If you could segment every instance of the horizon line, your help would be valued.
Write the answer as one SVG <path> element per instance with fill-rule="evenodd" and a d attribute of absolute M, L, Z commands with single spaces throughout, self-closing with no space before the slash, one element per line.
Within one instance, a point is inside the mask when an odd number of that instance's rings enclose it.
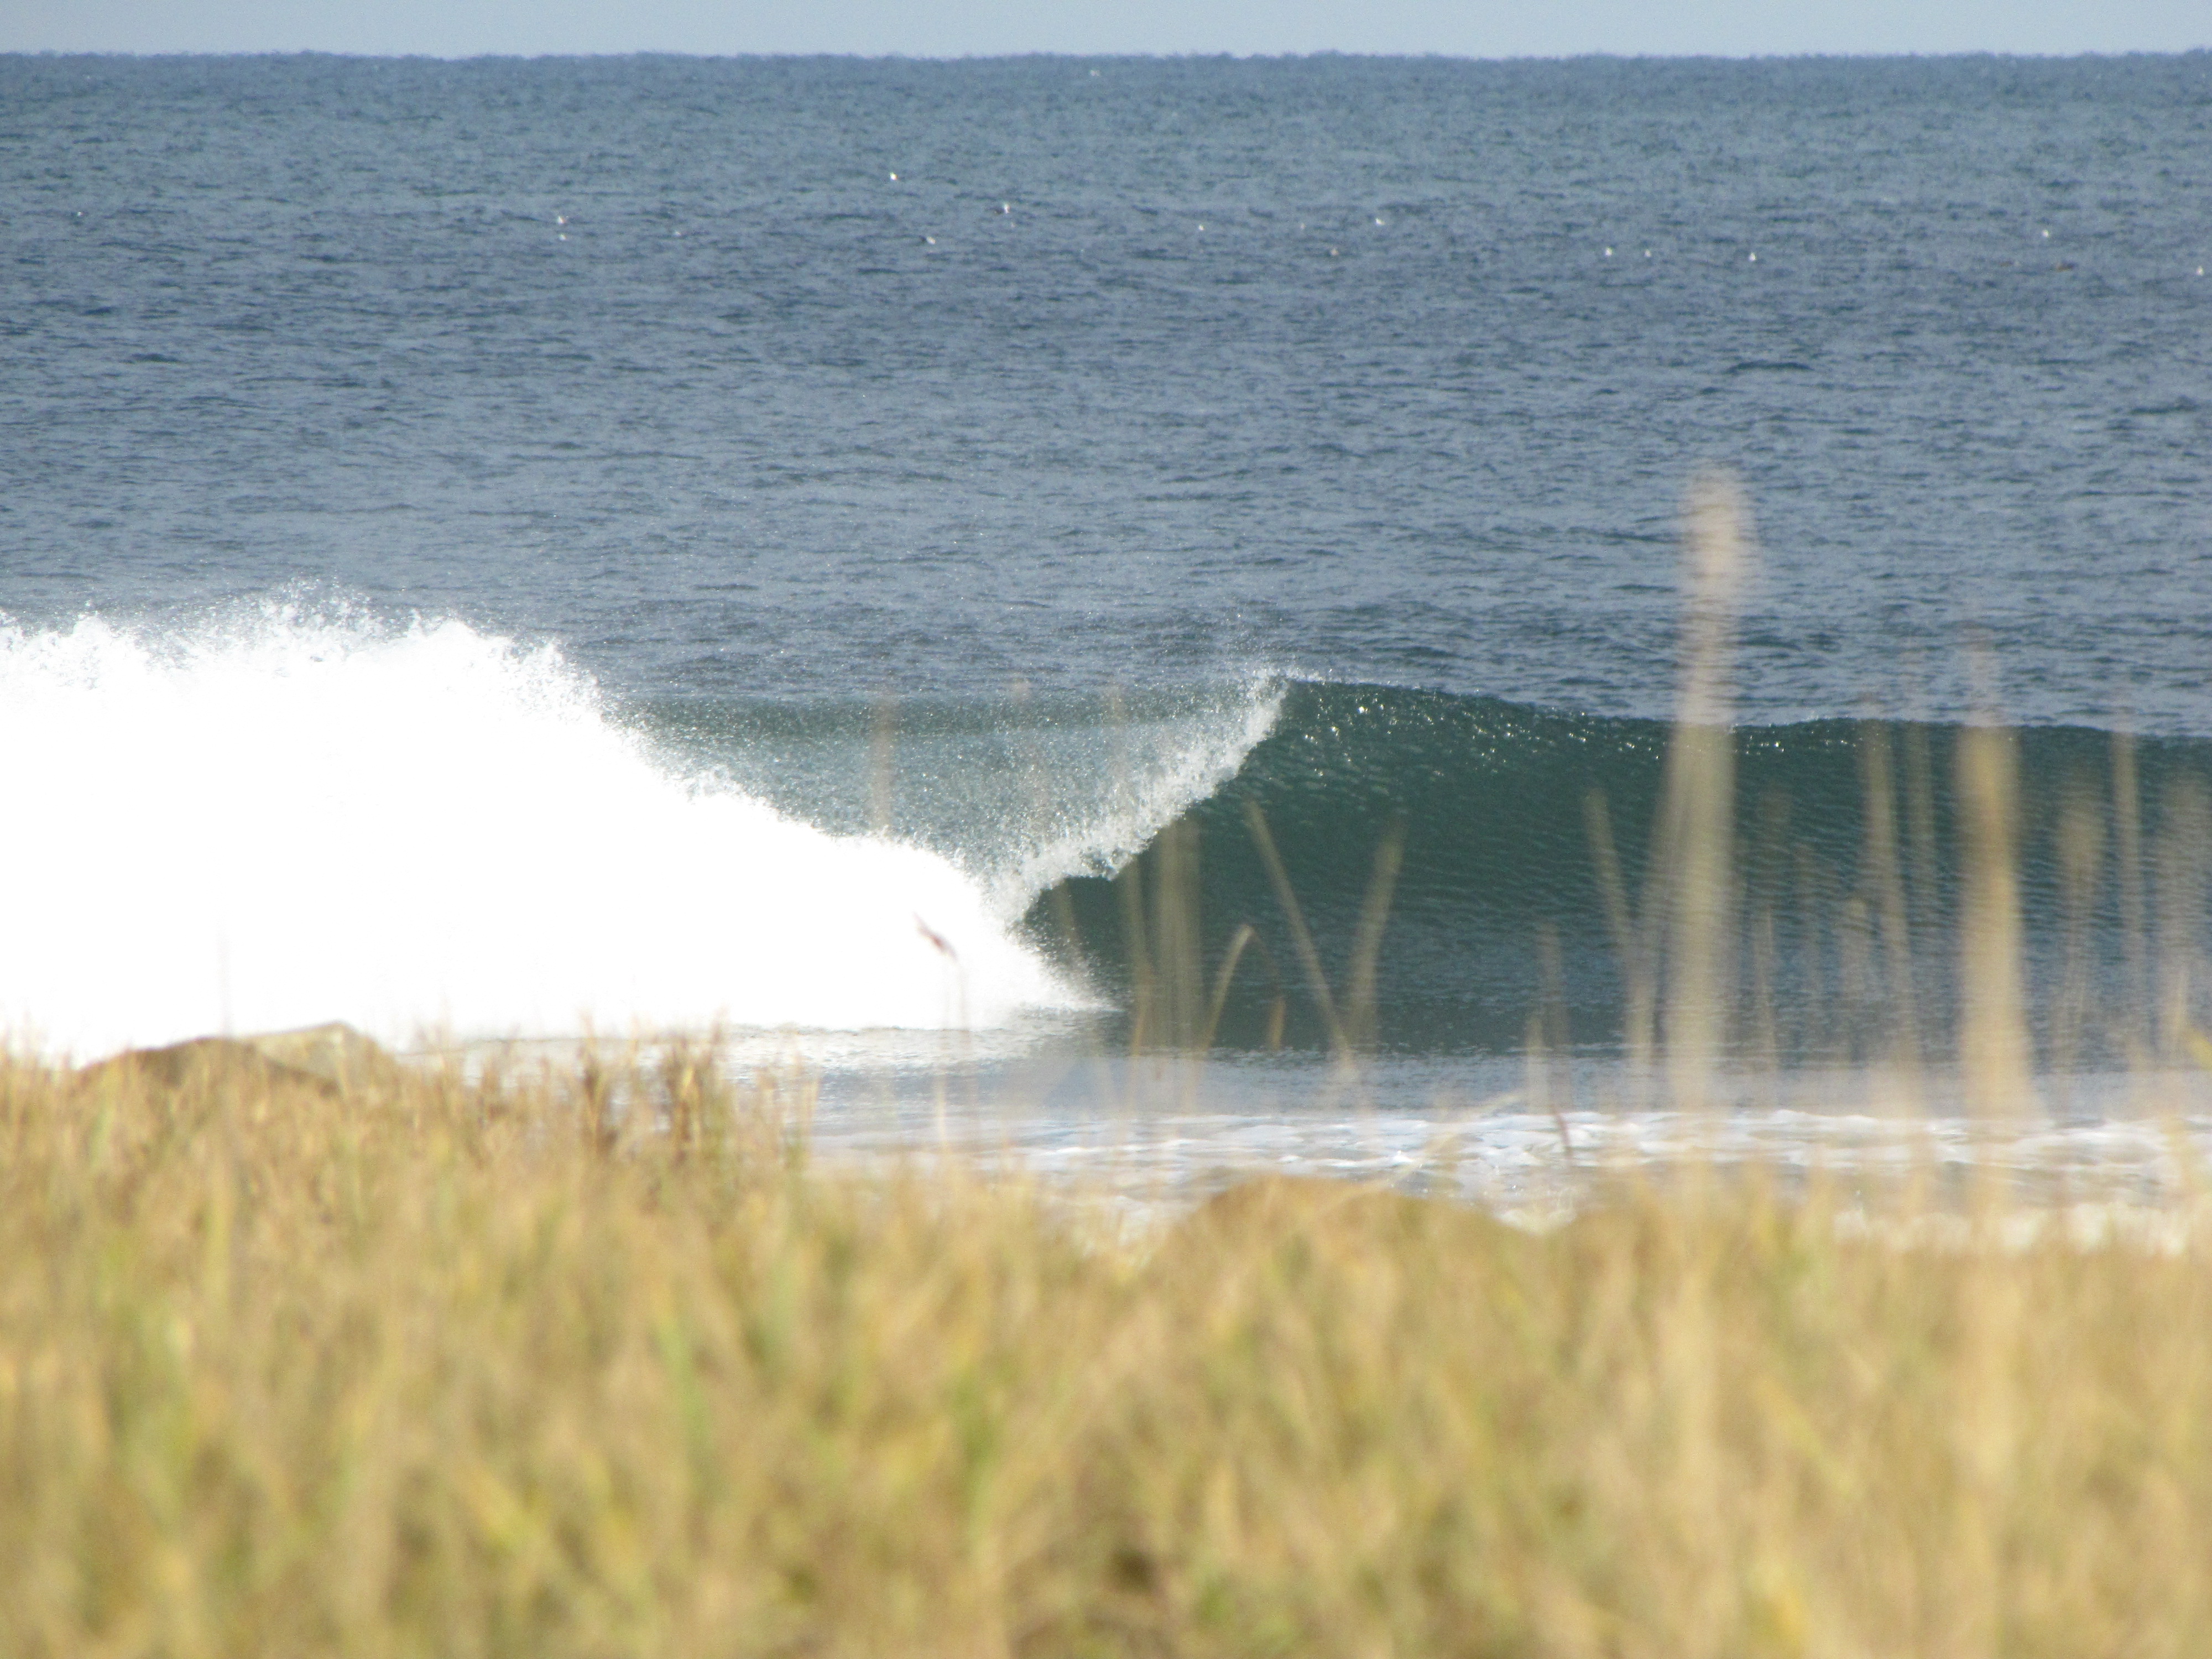
<path fill-rule="evenodd" d="M 1755 63 L 1952 61 L 1995 59 L 2050 62 L 2212 57 L 2212 43 L 2178 48 L 2142 47 L 2049 51 L 2004 48 L 1770 52 L 1646 52 L 1604 50 L 1486 54 L 1443 51 L 1362 51 L 1328 48 L 1298 51 L 1073 52 L 1051 50 L 955 52 L 767 50 L 719 52 L 651 47 L 599 51 L 439 52 L 434 51 L 373 52 L 316 47 L 190 48 L 149 49 L 0 46 L 0 58 L 127 59 L 329 58 L 361 62 L 509 63 L 601 61 L 646 58 L 703 62 L 823 61 L 945 64 L 1051 60 L 1152 64 L 1227 60 L 1240 63 L 1305 62 L 1316 59 L 1488 64 L 1556 64 L 1596 61 L 1626 63 Z"/>

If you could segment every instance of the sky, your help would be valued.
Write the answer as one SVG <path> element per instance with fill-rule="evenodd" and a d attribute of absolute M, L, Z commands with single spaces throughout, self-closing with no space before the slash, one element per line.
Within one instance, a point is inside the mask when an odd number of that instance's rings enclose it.
<path fill-rule="evenodd" d="M 1031 52 L 1268 54 L 1328 51 L 1494 58 L 1587 53 L 1756 55 L 1808 53 L 2176 52 L 2212 46 L 2212 0 L 1092 0 L 1089 5 L 1039 5 L 1031 0 L 0 0 L 0 52 L 318 52 L 447 56 L 659 52 L 704 54 L 813 52 L 940 57 Z"/>

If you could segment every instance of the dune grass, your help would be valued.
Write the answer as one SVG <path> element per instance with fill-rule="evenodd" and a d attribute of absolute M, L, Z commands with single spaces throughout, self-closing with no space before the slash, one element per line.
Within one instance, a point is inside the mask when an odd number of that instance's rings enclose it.
<path fill-rule="evenodd" d="M 347 1089 L 217 1051 L 172 1074 L 0 1069 L 0 1651 L 12 1656 L 1200 1654 L 2185 1656 L 2212 1646 L 2212 1254 L 2189 1240 L 2002 1241 L 1994 1212 L 1971 1212 L 1936 1245 L 1848 1225 L 1820 1186 L 1784 1201 L 1752 1176 L 1620 1184 L 1557 1231 L 1531 1236 L 1458 1207 L 1327 1183 L 1256 1182 L 1138 1242 L 1088 1229 L 1080 1206 L 947 1165 L 864 1176 L 810 1167 L 777 1100 L 729 1089 L 682 1056 L 651 1077 L 556 1076 L 524 1085 L 396 1073 Z"/>

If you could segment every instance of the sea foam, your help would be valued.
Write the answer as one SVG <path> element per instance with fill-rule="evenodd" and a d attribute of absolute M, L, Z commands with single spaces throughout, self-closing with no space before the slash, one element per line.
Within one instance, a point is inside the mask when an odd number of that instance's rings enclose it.
<path fill-rule="evenodd" d="M 273 605 L 240 623 L 163 634 L 87 617 L 64 629 L 0 626 L 0 744 L 14 787 L 0 829 L 0 858 L 13 878 L 0 953 L 0 1032 L 20 1047 L 77 1057 L 217 1030 L 274 1029 L 344 1018 L 385 1039 L 559 1036 L 730 1024 L 834 1030 L 992 1028 L 1036 1008 L 1073 1008 L 1087 1000 L 1017 935 L 983 883 L 936 853 L 887 841 L 824 833 L 732 787 L 673 772 L 610 717 L 599 688 L 553 645 L 524 646 L 449 620 L 405 623 Z"/>

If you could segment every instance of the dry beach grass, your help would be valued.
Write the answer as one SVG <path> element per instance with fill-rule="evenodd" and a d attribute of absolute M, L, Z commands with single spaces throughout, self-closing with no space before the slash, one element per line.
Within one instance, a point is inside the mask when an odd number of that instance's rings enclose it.
<path fill-rule="evenodd" d="M 1782 1200 L 1753 1176 L 1620 1183 L 1557 1231 L 1531 1236 L 1464 1209 L 1354 1188 L 1273 1181 L 1237 1188 L 1140 1246 L 1100 1237 L 1036 1188 L 946 1166 L 859 1176 L 810 1168 L 774 1100 L 737 1095 L 679 1058 L 611 1117 L 605 1078 L 571 1075 L 520 1086 L 409 1073 L 348 1088 L 213 1048 L 176 1073 L 0 1072 L 0 1652 L 27 1656 L 820 1654 L 2191 1655 L 2212 1644 L 2212 1252 L 2195 1237 L 2006 1239 L 1994 1209 L 1968 1210 L 1936 1244 L 1846 1225 L 1826 1188 Z"/>

